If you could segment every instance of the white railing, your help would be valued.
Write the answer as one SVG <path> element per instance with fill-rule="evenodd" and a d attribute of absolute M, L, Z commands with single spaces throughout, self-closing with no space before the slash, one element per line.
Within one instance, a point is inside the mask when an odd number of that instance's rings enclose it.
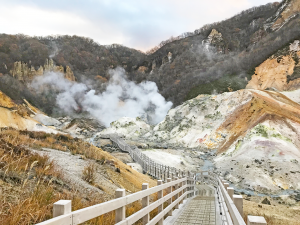
<path fill-rule="evenodd" d="M 166 182 L 167 178 L 173 176 L 183 176 L 184 172 L 174 167 L 171 167 L 160 164 L 154 161 L 150 158 L 144 154 L 137 148 L 135 147 L 133 148 L 130 146 L 116 134 L 109 134 L 105 135 L 102 135 L 102 137 L 108 138 L 119 147 L 122 151 L 126 152 L 130 153 L 129 154 L 135 162 L 139 163 L 142 167 L 144 172 L 148 174 L 157 179 L 160 179 Z"/>
<path fill-rule="evenodd" d="M 194 178 L 190 177 L 179 178 L 175 177 L 173 181 L 170 177 L 167 179 L 167 183 L 162 184 L 161 180 L 158 181 L 158 186 L 148 188 L 148 184 L 143 184 L 144 190 L 125 196 L 125 189 L 116 189 L 116 199 L 106 202 L 85 208 L 72 212 L 66 212 L 66 210 L 60 210 L 61 215 L 38 224 L 39 225 L 64 225 L 68 224 L 75 225 L 82 223 L 110 212 L 115 211 L 115 220 L 117 225 L 126 224 L 132 224 L 143 218 L 143 224 L 151 224 L 162 223 L 164 216 L 172 212 L 173 208 L 178 208 L 178 205 L 186 198 L 193 197 L 196 193 L 194 181 Z M 125 206 L 138 200 L 142 200 L 143 208 L 125 219 Z M 149 196 L 155 193 L 158 193 L 158 200 L 150 204 L 149 203 Z M 149 218 L 149 213 L 158 207 L 158 213 L 151 221 Z M 66 207 L 66 204 L 57 204 L 53 207 L 61 208 L 70 208 L 70 205 Z M 167 190 L 167 195 L 163 196 L 162 191 Z M 164 203 L 168 203 L 167 207 L 163 208 Z M 174 196 L 175 200 L 171 201 Z"/>

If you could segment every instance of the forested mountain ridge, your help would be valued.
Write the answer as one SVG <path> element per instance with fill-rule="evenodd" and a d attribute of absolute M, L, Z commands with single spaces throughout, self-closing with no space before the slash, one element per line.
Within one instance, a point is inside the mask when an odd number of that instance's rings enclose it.
<path fill-rule="evenodd" d="M 29 68 L 37 71 L 49 57 L 65 73 L 74 73 L 76 81 L 92 80 L 95 87 L 100 92 L 104 89 L 109 78 L 108 69 L 120 66 L 124 68 L 129 79 L 138 82 L 146 80 L 155 82 L 163 96 L 177 105 L 200 94 L 221 93 L 227 91 L 243 89 L 254 74 L 255 68 L 279 50 L 299 39 L 300 25 L 299 8 L 300 0 L 286 0 L 279 3 L 272 3 L 247 10 L 227 20 L 205 26 L 193 32 L 187 32 L 178 37 L 173 37 L 150 50 L 146 53 L 117 44 L 106 46 L 98 44 L 91 39 L 76 36 L 34 37 L 28 37 L 24 35 L 14 35 L 0 34 L 0 89 L 15 101 L 25 98 L 42 109 L 49 105 L 47 99 L 41 100 L 24 85 L 28 79 L 18 80 L 13 77 L 16 62 L 21 62 Z"/>

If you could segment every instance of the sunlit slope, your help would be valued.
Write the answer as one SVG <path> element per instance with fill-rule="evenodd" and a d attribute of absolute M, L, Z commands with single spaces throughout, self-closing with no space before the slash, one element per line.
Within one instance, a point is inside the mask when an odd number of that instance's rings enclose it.
<path fill-rule="evenodd" d="M 291 126 L 288 120 L 298 123 L 300 123 L 300 105 L 297 103 L 291 100 L 281 93 L 269 91 L 258 91 L 250 90 L 252 96 L 251 100 L 237 108 L 232 114 L 228 115 L 226 119 L 216 131 L 216 133 L 226 133 L 227 135 L 225 139 L 219 142 L 219 152 L 222 152 L 228 149 L 240 136 L 244 135 L 250 129 L 254 127 L 258 124 L 263 122 L 266 120 L 282 121 L 287 126 Z M 300 148 L 299 140 L 295 139 L 295 143 Z"/>
<path fill-rule="evenodd" d="M 42 113 L 40 111 L 31 105 L 25 99 L 23 104 L 17 104 L 13 102 L 13 100 L 6 95 L 0 91 L 0 128 L 9 127 L 14 128 L 19 130 L 42 131 L 57 133 L 56 132 L 55 130 L 42 125 L 38 122 L 32 118 L 32 117 L 38 113 Z"/>

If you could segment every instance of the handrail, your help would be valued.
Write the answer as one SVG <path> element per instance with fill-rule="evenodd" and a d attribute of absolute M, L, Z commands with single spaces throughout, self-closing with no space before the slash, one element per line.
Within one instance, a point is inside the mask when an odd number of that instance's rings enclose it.
<path fill-rule="evenodd" d="M 69 224 L 76 225 L 85 222 L 89 220 L 120 208 L 150 195 L 157 192 L 176 185 L 184 183 L 186 184 L 182 185 L 177 189 L 166 195 L 162 198 L 152 203 L 148 206 L 140 210 L 124 220 L 116 224 L 131 224 L 135 222 L 157 207 L 170 199 L 180 193 L 182 194 L 176 201 L 178 203 L 185 197 L 189 194 L 193 194 L 195 190 L 185 191 L 185 190 L 194 186 L 194 185 L 186 183 L 191 179 L 186 178 L 182 178 L 170 182 L 141 191 L 134 193 L 124 197 L 119 198 L 106 202 L 88 207 L 78 210 L 72 212 L 66 215 L 59 216 L 49 220 L 40 223 L 37 225 L 60 225 Z M 175 204 L 175 201 L 171 205 Z"/>
<path fill-rule="evenodd" d="M 142 166 L 143 171 L 157 179 L 161 179 L 166 182 L 166 178 L 169 177 L 172 173 L 176 176 L 180 175 L 184 176 L 185 174 L 186 173 L 174 167 L 171 167 L 160 164 L 154 161 L 150 158 L 144 154 L 137 148 L 135 147 L 132 149 L 126 142 L 119 138 L 120 137 L 116 134 L 106 134 L 101 137 L 108 138 L 114 143 L 123 151 L 128 152 L 133 159 Z"/>
<path fill-rule="evenodd" d="M 220 179 L 221 178 L 218 178 L 219 186 L 225 202 L 231 217 L 232 221 L 234 225 L 246 225 L 246 224 L 243 219 L 237 208 L 233 202 L 227 191 L 223 185 Z"/>
<path fill-rule="evenodd" d="M 74 222 L 74 218 L 77 223 L 76 224 L 82 223 L 91 219 L 102 215 L 111 211 L 113 211 L 121 207 L 123 207 L 127 205 L 143 198 L 157 192 L 179 183 L 185 180 L 184 178 L 182 179 L 173 181 L 169 183 L 151 188 L 146 190 L 137 192 L 127 196 L 119 198 L 106 202 L 95 205 L 78 210 L 73 212 L 73 224 Z M 89 217 L 87 213 L 87 212 L 92 213 L 93 217 Z M 81 218 L 81 220 L 77 219 L 78 218 L 76 217 Z"/>

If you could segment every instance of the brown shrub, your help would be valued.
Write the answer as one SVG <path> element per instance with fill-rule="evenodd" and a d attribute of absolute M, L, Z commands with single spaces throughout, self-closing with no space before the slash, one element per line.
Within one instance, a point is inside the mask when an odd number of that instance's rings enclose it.
<path fill-rule="evenodd" d="M 92 185 L 96 184 L 95 183 L 96 175 L 96 165 L 93 163 L 89 163 L 85 168 L 84 166 L 82 177 L 83 181 L 84 180 Z"/>

